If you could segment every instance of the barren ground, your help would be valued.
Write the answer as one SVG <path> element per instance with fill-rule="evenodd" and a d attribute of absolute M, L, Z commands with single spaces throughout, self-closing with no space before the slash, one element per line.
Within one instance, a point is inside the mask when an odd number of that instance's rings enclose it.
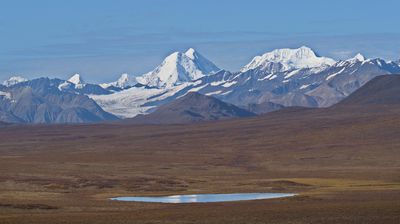
<path fill-rule="evenodd" d="M 122 124 L 79 125 L 69 126 L 10 126 L 0 128 L 0 223 L 205 223 L 378 223 L 400 223 L 400 121 L 398 109 L 368 110 L 353 108 L 348 110 L 298 110 L 274 113 L 256 118 L 192 125 L 148 126 L 137 126 Z M 300 194 L 292 198 L 223 203 L 195 204 L 156 204 L 109 201 L 109 197 L 122 196 L 163 195 L 201 193 L 234 193 L 239 192 L 291 192 Z"/>

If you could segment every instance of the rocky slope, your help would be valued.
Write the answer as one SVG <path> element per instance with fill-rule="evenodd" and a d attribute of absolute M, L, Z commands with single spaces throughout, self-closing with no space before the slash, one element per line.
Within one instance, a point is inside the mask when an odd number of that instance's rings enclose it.
<path fill-rule="evenodd" d="M 192 92 L 170 103 L 161 106 L 153 113 L 146 115 L 138 116 L 135 118 L 129 120 L 129 122 L 139 124 L 178 124 L 191 123 L 203 121 L 212 121 L 230 119 L 235 118 L 255 116 L 255 114 L 227 103 L 221 101 L 215 98 L 209 96 L 205 96 L 198 93 Z"/>
<path fill-rule="evenodd" d="M 94 101 L 85 95 L 60 90 L 59 85 L 65 82 L 63 80 L 43 78 L 33 80 L 19 83 L 9 87 L 3 86 L 0 87 L 0 120 L 5 122 L 16 123 L 82 123 L 108 121 L 117 120 L 117 117 L 102 110 L 100 106 Z"/>

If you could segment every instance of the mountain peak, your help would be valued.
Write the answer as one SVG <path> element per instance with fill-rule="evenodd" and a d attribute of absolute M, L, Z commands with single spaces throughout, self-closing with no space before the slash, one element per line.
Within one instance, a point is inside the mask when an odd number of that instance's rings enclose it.
<path fill-rule="evenodd" d="M 125 74 L 122 74 L 116 82 L 111 83 L 111 85 L 117 87 L 121 88 L 125 88 L 129 86 L 132 86 L 134 84 L 130 77 L 127 73 L 123 73 Z"/>
<path fill-rule="evenodd" d="M 100 84 L 101 87 L 105 89 L 109 88 L 110 87 L 115 87 L 119 88 L 124 89 L 128 87 L 130 87 L 136 84 L 135 79 L 135 78 L 129 76 L 129 74 L 125 73 L 118 78 L 118 80 L 110 83 L 106 83 Z"/>
<path fill-rule="evenodd" d="M 122 74 L 118 80 L 121 81 L 125 81 L 129 79 L 129 75 L 127 73 L 123 73 L 125 74 Z"/>
<path fill-rule="evenodd" d="M 278 67 L 280 71 L 284 71 L 296 69 L 307 68 L 319 67 L 323 66 L 332 65 L 336 62 L 333 59 L 324 57 L 319 57 L 311 48 L 304 46 L 296 49 L 285 48 L 281 49 L 277 49 L 266 53 L 260 56 L 256 56 L 249 64 L 242 68 L 242 72 L 257 68 L 262 69 L 268 69 L 272 67 Z"/>
<path fill-rule="evenodd" d="M 85 82 L 82 78 L 80 74 L 74 74 L 73 76 L 68 79 L 68 83 L 69 82 L 75 85 L 75 88 L 81 89 L 82 88 L 85 86 Z"/>
<path fill-rule="evenodd" d="M 357 55 L 347 61 L 358 62 L 362 62 L 366 60 L 366 59 L 362 54 L 358 53 Z"/>
<path fill-rule="evenodd" d="M 162 88 L 167 87 L 171 87 L 180 84 L 184 82 L 188 82 L 196 80 L 205 76 L 210 75 L 220 70 L 219 68 L 192 48 L 189 48 L 185 53 L 179 52 L 175 52 L 166 57 L 162 63 L 162 64 L 152 71 L 148 73 L 136 78 L 139 83 L 145 85 Z"/>
<path fill-rule="evenodd" d="M 183 53 L 179 52 L 173 52 L 164 59 L 163 64 L 164 62 L 169 63 L 177 63 L 180 57 L 181 58 L 183 55 Z"/>
<path fill-rule="evenodd" d="M 193 48 L 189 48 L 185 53 L 185 55 L 193 60 L 196 58 L 197 54 L 196 50 Z"/>
<path fill-rule="evenodd" d="M 82 84 L 86 84 L 85 83 L 80 74 L 75 74 L 69 78 L 68 81 L 76 85 Z"/>
<path fill-rule="evenodd" d="M 7 81 L 6 79 L 3 83 L 3 85 L 9 87 L 22 82 L 28 81 L 29 80 L 21 76 L 14 76 L 10 77 Z"/>

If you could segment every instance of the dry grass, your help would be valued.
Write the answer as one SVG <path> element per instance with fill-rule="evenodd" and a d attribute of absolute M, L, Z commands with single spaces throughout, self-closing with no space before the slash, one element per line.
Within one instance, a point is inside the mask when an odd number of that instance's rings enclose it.
<path fill-rule="evenodd" d="M 67 126 L 49 126 L 5 127 L 0 129 L 0 223 L 396 223 L 400 223 L 400 121 L 398 109 L 373 110 L 375 111 L 356 110 L 342 111 L 320 110 L 290 111 L 275 113 L 262 117 L 205 124 L 177 126 L 134 126 L 118 124 Z M 228 192 L 296 192 L 300 195 L 292 198 L 231 203 L 176 205 L 112 202 L 108 197 L 134 195 L 160 195 L 202 193 L 224 193 Z"/>

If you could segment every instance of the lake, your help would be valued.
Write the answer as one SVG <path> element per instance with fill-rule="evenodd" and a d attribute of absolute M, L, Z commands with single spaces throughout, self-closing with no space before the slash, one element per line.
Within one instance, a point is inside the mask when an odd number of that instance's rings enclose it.
<path fill-rule="evenodd" d="M 226 202 L 243 201 L 252 200 L 271 199 L 289 197 L 295 196 L 297 194 L 287 193 L 237 193 L 233 194 L 204 194 L 182 195 L 165 196 L 145 197 L 120 197 L 112 198 L 110 199 L 115 201 L 134 202 L 139 202 L 160 203 L 201 203 L 222 202 Z"/>

